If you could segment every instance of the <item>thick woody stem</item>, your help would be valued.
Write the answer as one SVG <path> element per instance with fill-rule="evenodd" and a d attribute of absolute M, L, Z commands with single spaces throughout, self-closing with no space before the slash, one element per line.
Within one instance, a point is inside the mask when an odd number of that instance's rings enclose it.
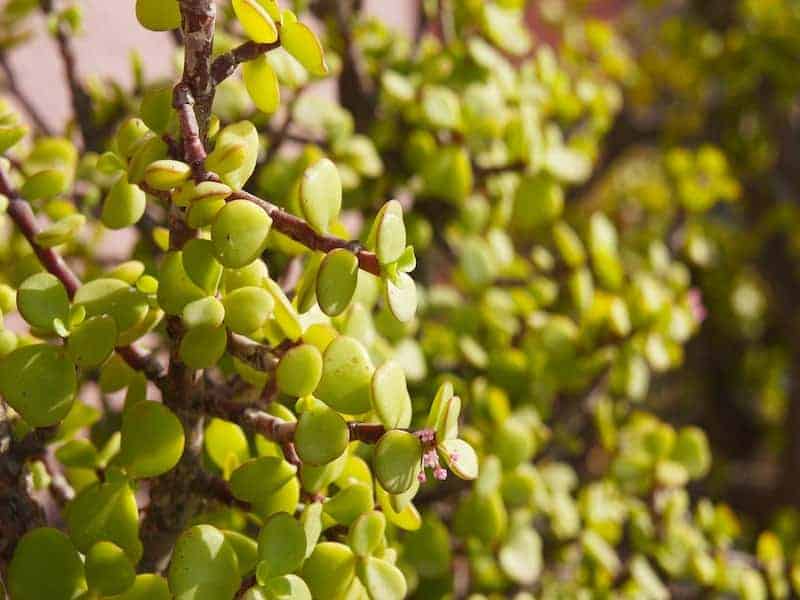
<path fill-rule="evenodd" d="M 214 60 L 211 66 L 211 75 L 214 85 L 217 85 L 226 79 L 234 73 L 238 65 L 247 61 L 253 60 L 264 54 L 281 46 L 280 38 L 274 42 L 270 43 L 258 43 L 251 41 L 246 42 L 219 56 Z"/>
<path fill-rule="evenodd" d="M 191 167 L 196 180 L 202 180 L 205 175 L 204 163 L 207 155 L 200 133 L 197 117 L 194 110 L 195 101 L 188 85 L 183 81 L 175 86 L 173 93 L 173 105 L 179 116 L 183 142 L 183 150 L 185 158 Z"/>
<path fill-rule="evenodd" d="M 347 249 L 357 257 L 360 268 L 376 276 L 380 276 L 380 263 L 374 253 L 364 249 L 361 243 L 356 240 L 347 241 L 337 237 L 318 233 L 304 220 L 289 213 L 277 206 L 243 190 L 234 192 L 228 199 L 244 199 L 254 203 L 265 211 L 271 217 L 273 228 L 310 249 L 327 253 L 332 250 L 339 248 Z"/>
<path fill-rule="evenodd" d="M 208 495 L 198 491 L 209 488 L 202 466 L 202 452 L 204 417 L 204 381 L 179 358 L 179 344 L 184 330 L 178 317 L 172 316 L 167 318 L 167 332 L 170 339 L 170 362 L 163 391 L 163 401 L 178 417 L 184 429 L 185 445 L 183 454 L 175 468 L 151 481 L 150 500 L 142 526 L 142 539 L 144 550 L 142 565 L 145 570 L 161 571 L 165 566 L 176 538 L 195 514 L 201 510 Z M 206 151 L 204 146 L 214 95 L 214 87 L 210 71 L 215 25 L 216 9 L 214 0 L 180 0 L 185 55 L 183 77 L 173 90 L 173 105 L 179 114 L 183 146 L 183 157 L 191 166 L 196 181 L 204 181 Z M 186 225 L 181 211 L 173 205 L 169 213 L 170 249 L 178 250 L 197 233 Z"/>
<path fill-rule="evenodd" d="M 28 530 L 45 524 L 45 516 L 41 506 L 31 497 L 25 466 L 28 460 L 42 454 L 47 443 L 55 434 L 57 427 L 52 427 L 36 429 L 21 439 L 15 441 L 10 417 L 7 407 L 0 402 L 0 579 L 4 574 L 17 542 Z"/>
<path fill-rule="evenodd" d="M 81 285 L 81 281 L 60 255 L 53 249 L 43 247 L 36 242 L 35 237 L 39 232 L 40 228 L 29 204 L 20 198 L 17 193 L 4 170 L 0 167 L 0 192 L 9 199 L 7 213 L 22 233 L 35 253 L 44 268 L 60 280 L 68 293 L 69 298 L 73 298 L 75 294 Z M 120 354 L 132 368 L 145 372 L 148 377 L 157 383 L 163 375 L 163 367 L 149 354 L 135 346 L 117 348 Z"/>
<path fill-rule="evenodd" d="M 212 55 L 216 16 L 216 6 L 214 0 L 179 0 L 182 16 L 182 32 L 185 49 L 184 68 L 182 82 L 187 85 L 194 100 L 194 107 L 200 140 L 205 140 L 215 92 L 214 82 L 211 75 Z"/>

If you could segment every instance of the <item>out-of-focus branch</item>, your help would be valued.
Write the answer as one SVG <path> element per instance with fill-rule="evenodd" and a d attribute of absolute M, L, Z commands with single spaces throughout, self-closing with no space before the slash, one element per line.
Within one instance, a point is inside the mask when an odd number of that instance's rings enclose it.
<path fill-rule="evenodd" d="M 33 102 L 19 85 L 14 72 L 4 53 L 0 52 L 0 67 L 5 77 L 6 86 L 8 90 L 16 99 L 21 108 L 26 112 L 33 122 L 36 128 L 44 135 L 52 135 L 52 131 L 46 121 L 40 113 Z"/>
<path fill-rule="evenodd" d="M 95 121 L 95 117 L 91 99 L 79 78 L 75 51 L 72 43 L 71 34 L 66 23 L 58 18 L 54 34 L 63 66 L 66 80 L 69 88 L 74 118 L 81 133 L 83 145 L 86 150 L 98 151 L 102 149 L 102 132 Z M 45 15 L 50 16 L 54 14 L 54 0 L 40 0 L 41 9 Z"/>

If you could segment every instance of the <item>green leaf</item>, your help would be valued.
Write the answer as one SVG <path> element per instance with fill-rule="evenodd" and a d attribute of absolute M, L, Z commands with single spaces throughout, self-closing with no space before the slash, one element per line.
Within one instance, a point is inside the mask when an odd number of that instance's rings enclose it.
<path fill-rule="evenodd" d="M 65 534 L 53 528 L 37 528 L 28 532 L 18 543 L 8 569 L 8 591 L 15 600 L 70 600 L 86 589 L 83 565 L 79 554 Z"/>
<path fill-rule="evenodd" d="M 99 278 L 84 284 L 76 293 L 74 299 L 74 304 L 85 308 L 87 318 L 102 315 L 110 315 L 116 323 L 118 332 L 122 333 L 140 324 L 146 318 L 149 309 L 147 298 L 137 290 L 119 279 L 105 278 Z"/>
<path fill-rule="evenodd" d="M 272 578 L 265 582 L 263 587 L 268 600 L 311 600 L 312 598 L 310 590 L 304 581 L 298 576 L 290 574 Z"/>
<path fill-rule="evenodd" d="M 114 596 L 112 600 L 171 600 L 172 596 L 169 589 L 166 579 L 158 575 L 152 574 L 143 574 L 137 576 L 132 586 L 122 594 L 118 596 Z"/>
<path fill-rule="evenodd" d="M 300 183 L 300 205 L 303 216 L 316 231 L 324 234 L 328 233 L 330 225 L 338 218 L 342 203 L 342 187 L 338 169 L 334 163 L 328 158 L 323 158 L 306 169 Z"/>
<path fill-rule="evenodd" d="M 183 453 L 184 445 L 184 432 L 182 424 L 167 406 L 156 402 L 146 401 L 136 404 L 125 411 L 121 431 L 122 437 L 121 441 L 120 460 L 131 477 L 138 478 L 154 477 L 170 470 L 175 466 Z"/>
<path fill-rule="evenodd" d="M 181 17 L 178 0 L 136 0 L 136 16 L 140 24 L 144 27 L 152 31 L 166 31 L 179 28 L 181 24 Z"/>
<path fill-rule="evenodd" d="M 306 534 L 301 524 L 293 517 L 285 512 L 281 512 L 271 516 L 262 527 L 258 537 L 258 576 L 259 582 L 264 586 L 269 578 L 295 572 L 301 565 L 306 557 L 307 543 Z"/>
<path fill-rule="evenodd" d="M 90 440 L 80 439 L 72 439 L 57 449 L 55 453 L 57 459 L 66 467 L 79 468 L 85 468 L 94 469 L 98 464 L 98 452 Z"/>
<path fill-rule="evenodd" d="M 388 521 L 397 527 L 407 531 L 414 531 L 420 528 L 422 521 L 421 516 L 413 504 L 409 503 L 399 510 L 394 507 L 391 500 L 392 496 L 381 487 L 377 485 L 376 492 L 379 504 Z"/>
<path fill-rule="evenodd" d="M 285 293 L 277 283 L 270 278 L 265 278 L 262 283 L 267 290 L 272 296 L 275 302 L 274 317 L 279 327 L 290 340 L 295 341 L 299 339 L 303 332 L 303 328 L 296 310 L 287 297 Z"/>
<path fill-rule="evenodd" d="M 236 190 L 242 189 L 254 172 L 258 157 L 259 145 L 258 133 L 254 125 L 249 121 L 241 121 L 224 127 L 216 136 L 214 150 L 207 156 L 206 167 L 210 170 L 219 174 L 224 184 Z"/>
<path fill-rule="evenodd" d="M 136 577 L 133 565 L 120 547 L 110 542 L 101 541 L 93 545 L 86 556 L 86 577 L 91 590 L 106 596 L 122 593 L 133 585 Z"/>
<path fill-rule="evenodd" d="M 67 342 L 67 353 L 79 368 L 90 368 L 99 366 L 111 355 L 117 342 L 118 332 L 115 320 L 111 316 L 103 315 L 87 319 L 72 332 Z"/>
<path fill-rule="evenodd" d="M 117 180 L 108 192 L 103 205 L 101 217 L 103 224 L 110 229 L 120 229 L 128 227 L 138 222 L 144 214 L 146 207 L 146 194 L 136 185 L 129 182 L 127 177 L 123 174 Z"/>
<path fill-rule="evenodd" d="M 349 441 L 349 430 L 346 422 L 336 411 L 320 403 L 318 406 L 314 406 L 303 412 L 298 423 L 294 438 L 296 449 L 299 456 L 304 462 L 317 466 L 329 463 L 343 454 L 347 448 Z"/>
<path fill-rule="evenodd" d="M 45 427 L 57 424 L 68 414 L 72 406 L 77 388 L 77 379 L 74 365 L 65 357 L 62 349 L 44 344 L 36 344 L 17 348 L 0 361 L 0 393 L 8 404 L 21 415 L 30 427 Z"/>
<path fill-rule="evenodd" d="M 168 191 L 178 186 L 189 179 L 191 175 L 191 169 L 189 165 L 180 161 L 168 159 L 162 159 L 151 163 L 144 169 L 144 181 L 151 187 L 156 190 Z"/>
<path fill-rule="evenodd" d="M 277 76 L 264 55 L 253 60 L 247 61 L 242 65 L 242 74 L 247 91 L 257 108 L 268 115 L 273 113 L 280 107 L 280 88 Z"/>
<path fill-rule="evenodd" d="M 359 265 L 357 257 L 348 250 L 339 248 L 331 251 L 322 259 L 317 273 L 316 284 L 316 299 L 322 311 L 329 316 L 337 316 L 348 308 L 355 292 L 359 274 Z"/>
<path fill-rule="evenodd" d="M 70 184 L 70 180 L 64 169 L 58 168 L 51 168 L 39 171 L 27 178 L 25 182 L 19 190 L 20 195 L 30 201 L 41 199 L 54 197 L 66 191 Z"/>
<path fill-rule="evenodd" d="M 441 520 L 432 513 L 428 513 L 425 518 L 420 528 L 404 537 L 404 556 L 417 571 L 421 577 L 430 578 L 436 578 L 451 572 L 452 555 L 450 537 L 450 532 Z"/>
<path fill-rule="evenodd" d="M 345 414 L 363 414 L 371 409 L 371 378 L 373 371 L 372 363 L 364 347 L 355 339 L 345 336 L 339 336 L 329 344 L 323 355 L 323 375 L 316 392 L 319 398 L 334 409 Z"/>
<path fill-rule="evenodd" d="M 227 542 L 236 553 L 240 576 L 244 577 L 251 573 L 255 568 L 258 561 L 258 545 L 256 541 L 246 535 L 235 531 L 222 530 Z"/>
<path fill-rule="evenodd" d="M 335 598 L 344 593 L 350 585 L 355 575 L 355 557 L 348 546 L 334 542 L 323 542 L 316 545 L 312 553 L 303 566 L 301 575 L 307 584 L 314 598 Z"/>
<path fill-rule="evenodd" d="M 182 312 L 182 323 L 189 329 L 201 327 L 209 327 L 214 328 L 219 326 L 223 323 L 225 316 L 225 306 L 215 297 L 209 296 L 191 302 L 186 305 Z"/>
<path fill-rule="evenodd" d="M 223 272 L 223 267 L 217 260 L 215 256 L 215 246 L 210 240 L 196 238 L 188 241 L 182 248 L 182 264 L 187 275 L 194 284 L 209 294 L 213 294 L 217 291 Z"/>
<path fill-rule="evenodd" d="M 388 429 L 407 428 L 411 422 L 412 412 L 411 400 L 407 387 L 405 373 L 398 363 L 388 360 L 374 371 L 371 384 L 373 409 L 384 426 Z"/>
<path fill-rule="evenodd" d="M 63 322 L 67 322 L 69 310 L 69 301 L 66 290 L 60 280 L 49 273 L 37 273 L 27 278 L 20 286 L 17 293 L 17 306 L 23 318 L 33 327 L 49 332 L 53 330 L 53 319 L 59 319 Z"/>
<path fill-rule="evenodd" d="M 227 333 L 225 327 L 208 324 L 194 327 L 188 330 L 181 339 L 179 347 L 179 357 L 187 366 L 193 369 L 203 369 L 212 367 L 222 358 L 227 346 Z"/>
<path fill-rule="evenodd" d="M 542 569 L 542 545 L 541 538 L 533 528 L 519 528 L 511 531 L 509 538 L 500 549 L 498 556 L 500 565 L 504 573 L 513 581 L 519 584 L 527 586 L 532 585 L 538 578 Z"/>
<path fill-rule="evenodd" d="M 399 494 L 409 489 L 416 480 L 421 467 L 422 453 L 422 445 L 418 437 L 408 432 L 397 430 L 392 430 L 385 433 L 380 439 L 375 449 L 374 462 L 374 472 L 382 487 L 387 491 L 393 494 Z"/>
<path fill-rule="evenodd" d="M 375 557 L 367 557 L 358 563 L 358 577 L 366 589 L 371 600 L 401 600 L 406 597 L 407 587 L 405 577 L 398 568 L 389 562 Z"/>
<path fill-rule="evenodd" d="M 437 446 L 439 456 L 452 472 L 461 479 L 468 480 L 477 479 L 479 470 L 478 467 L 478 460 L 474 449 L 465 441 L 458 439 L 446 439 Z"/>
<path fill-rule="evenodd" d="M 460 131 L 463 127 L 463 120 L 460 102 L 457 94 L 451 89 L 441 86 L 428 86 L 423 90 L 422 109 L 426 119 L 432 127 Z"/>
<path fill-rule="evenodd" d="M 280 36 L 283 47 L 303 65 L 313 76 L 325 76 L 329 70 L 325 60 L 323 48 L 317 37 L 309 27 L 299 21 L 290 23 L 285 23 L 281 30 Z"/>
<path fill-rule="evenodd" d="M 275 42 L 278 38 L 278 31 L 275 23 L 265 8 L 256 0 L 232 0 L 232 6 L 239 21 L 250 39 L 258 43 L 270 43 Z"/>
<path fill-rule="evenodd" d="M 137 563 L 142 553 L 142 545 L 139 539 L 139 514 L 134 493 L 126 481 L 121 482 L 97 483 L 83 489 L 67 507 L 65 511 L 65 518 L 70 536 L 77 549 L 85 553 L 98 541 L 110 541 L 123 549 L 132 563 Z"/>
<path fill-rule="evenodd" d="M 46 248 L 51 248 L 72 241 L 86 221 L 86 217 L 81 214 L 74 214 L 65 216 L 36 234 L 35 239 L 36 243 Z"/>
<path fill-rule="evenodd" d="M 249 502 L 257 502 L 264 496 L 271 494 L 283 487 L 296 473 L 297 468 L 279 457 L 265 456 L 244 463 L 232 473 L 230 481 L 232 492 L 237 498 Z"/>
<path fill-rule="evenodd" d="M 245 335 L 251 334 L 264 325 L 267 320 L 272 314 L 275 307 L 275 303 L 270 293 L 261 287 L 254 287 L 248 286 L 239 288 L 228 294 L 223 299 L 223 304 L 225 308 L 225 324 L 231 331 Z"/>
<path fill-rule="evenodd" d="M 213 418 L 206 428 L 203 439 L 206 452 L 217 467 L 224 469 L 230 462 L 232 456 L 237 466 L 245 462 L 250 456 L 247 437 L 238 425 L 218 418 Z"/>
<path fill-rule="evenodd" d="M 282 393 L 299 398 L 309 395 L 315 390 L 322 376 L 323 364 L 322 355 L 316 347 L 310 344 L 301 344 L 290 349 L 281 357 L 276 370 L 276 381 L 279 389 Z"/>
<path fill-rule="evenodd" d="M 405 273 L 399 273 L 395 282 L 388 278 L 384 278 L 384 298 L 387 306 L 394 317 L 403 324 L 410 321 L 415 317 L 417 306 L 417 295 L 415 282 L 410 276 Z"/>
<path fill-rule="evenodd" d="M 386 519 L 383 513 L 376 511 L 370 511 L 358 517 L 351 525 L 348 535 L 348 543 L 356 555 L 360 557 L 365 557 L 373 554 L 376 550 L 384 541 L 384 537 L 386 526 Z"/>
<path fill-rule="evenodd" d="M 384 205 L 376 218 L 375 226 L 375 250 L 381 264 L 385 265 L 397 261 L 406 249 L 406 231 L 403 219 L 403 208 L 397 200 L 391 200 Z"/>
<path fill-rule="evenodd" d="M 371 486 L 358 482 L 341 489 L 328 501 L 323 506 L 325 513 L 334 519 L 337 523 L 348 526 L 357 518 L 369 510 L 374 506 L 374 501 Z"/>
<path fill-rule="evenodd" d="M 187 600 L 232 600 L 239 588 L 240 584 L 238 561 L 236 554 L 222 532 L 210 525 L 197 525 L 185 531 L 176 542 L 170 563 L 168 576 L 169 586 L 176 599 Z"/>
<path fill-rule="evenodd" d="M 246 266 L 260 256 L 266 247 L 272 220 L 261 208 L 246 200 L 235 200 L 225 205 L 217 214 L 211 229 L 211 239 L 214 245 L 219 262 L 226 267 L 233 268 L 240 268 Z"/>

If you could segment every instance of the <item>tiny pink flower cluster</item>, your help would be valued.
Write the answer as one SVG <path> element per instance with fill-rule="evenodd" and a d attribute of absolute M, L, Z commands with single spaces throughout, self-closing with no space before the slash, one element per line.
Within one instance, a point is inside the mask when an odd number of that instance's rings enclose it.
<path fill-rule="evenodd" d="M 424 452 L 422 459 L 422 468 L 418 475 L 418 480 L 423 484 L 427 479 L 424 469 L 429 468 L 433 469 L 433 474 L 436 480 L 444 481 L 447 477 L 447 471 L 439 463 L 439 458 L 435 448 L 430 448 Z M 458 457 L 455 455 L 451 455 L 451 460 L 454 460 L 453 456 Z"/>
<path fill-rule="evenodd" d="M 707 316 L 707 310 L 703 302 L 702 293 L 698 288 L 691 288 L 687 293 L 687 297 L 690 310 L 693 316 L 698 323 L 702 323 Z"/>

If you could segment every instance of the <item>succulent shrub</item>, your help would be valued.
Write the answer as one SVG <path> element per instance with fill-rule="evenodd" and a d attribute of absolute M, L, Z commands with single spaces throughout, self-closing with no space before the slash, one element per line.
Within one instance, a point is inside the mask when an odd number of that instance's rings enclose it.
<path fill-rule="evenodd" d="M 664 26 L 661 2 L 636 3 L 631 14 L 662 29 L 663 39 L 588 16 L 580 7 L 552 1 L 536 8 L 561 37 L 556 45 L 539 44 L 527 26 L 525 0 L 436 0 L 422 2 L 415 35 L 402 34 L 363 13 L 357 0 L 279 3 L 274 0 L 139 0 L 118 4 L 144 27 L 175 39 L 175 78 L 158 81 L 134 53 L 131 90 L 114 81 L 83 81 L 76 75 L 73 37 L 81 32 L 81 6 L 49 0 L 9 0 L 0 19 L 1 52 L 21 42 L 42 12 L 65 66 L 74 119 L 56 131 L 16 85 L 13 70 L 0 53 L 13 101 L 0 103 L 0 223 L 0 309 L 7 320 L 0 336 L 0 574 L 9 598 L 232 599 L 554 598 L 789 597 L 800 585 L 788 526 L 758 534 L 703 483 L 713 466 L 706 432 L 681 415 L 678 389 L 693 376 L 690 341 L 717 308 L 718 286 L 738 286 L 733 307 L 752 360 L 764 302 L 746 244 L 747 228 L 726 216 L 742 203 L 751 172 L 766 173 L 768 150 L 737 145 L 724 135 L 693 136 L 707 115 L 699 110 L 683 121 L 664 108 L 651 136 L 658 144 L 624 153 L 637 143 L 641 116 L 663 95 L 701 106 L 720 68 L 735 71 L 735 56 L 715 48 L 712 33 L 682 32 L 673 15 Z M 694 65 L 699 85 L 682 87 L 665 59 Z M 766 28 L 782 19 L 743 1 L 746 18 Z M 758 28 L 747 20 L 732 43 L 759 45 Z M 318 91 L 325 79 L 336 83 L 338 101 Z M 687 38 L 709 40 L 689 53 L 679 44 Z M 793 88 L 790 77 L 776 84 L 778 96 Z M 732 248 L 725 261 L 714 258 L 726 243 Z"/>

